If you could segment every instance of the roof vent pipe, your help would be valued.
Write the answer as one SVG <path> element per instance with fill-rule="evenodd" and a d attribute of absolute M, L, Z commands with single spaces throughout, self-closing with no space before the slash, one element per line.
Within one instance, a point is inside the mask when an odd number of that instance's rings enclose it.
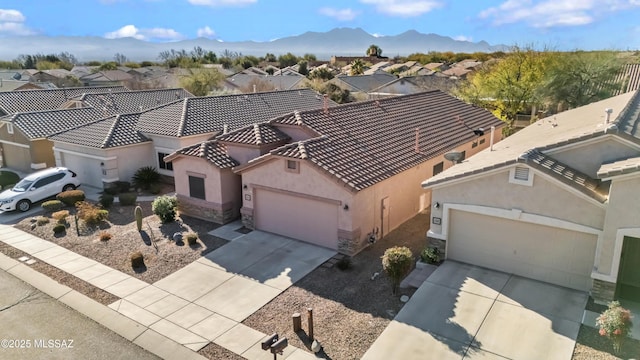
<path fill-rule="evenodd" d="M 493 151 L 494 137 L 495 130 L 495 126 L 491 126 L 490 143 L 490 151 Z"/>
<path fill-rule="evenodd" d="M 610 108 L 606 108 L 605 111 L 605 125 L 609 124 L 610 120 L 610 117 L 613 111 L 614 110 Z"/>
<path fill-rule="evenodd" d="M 223 127 L 223 134 L 229 133 L 228 132 L 228 124 L 224 124 Z"/>
<path fill-rule="evenodd" d="M 257 92 L 257 88 L 256 84 L 253 84 L 253 93 L 256 93 Z"/>

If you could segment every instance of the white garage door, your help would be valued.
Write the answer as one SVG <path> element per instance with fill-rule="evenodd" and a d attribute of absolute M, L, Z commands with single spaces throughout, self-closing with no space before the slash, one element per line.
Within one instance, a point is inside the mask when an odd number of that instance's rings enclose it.
<path fill-rule="evenodd" d="M 449 238 L 447 242 L 447 258 L 498 270 L 571 288 L 586 291 L 591 287 L 590 275 L 593 267 L 597 236 L 589 234 L 506 219 L 498 218 L 461 211 L 451 210 Z"/>
<path fill-rule="evenodd" d="M 69 153 L 61 153 L 62 163 L 61 165 L 68 168 L 76 173 L 80 179 L 81 185 L 101 188 L 103 187 L 102 180 L 102 171 L 99 160 L 89 158 Z"/>
<path fill-rule="evenodd" d="M 338 226 L 337 204 L 270 191 L 259 188 L 256 193 L 254 215 L 255 225 L 257 229 L 282 235 L 337 250 Z"/>

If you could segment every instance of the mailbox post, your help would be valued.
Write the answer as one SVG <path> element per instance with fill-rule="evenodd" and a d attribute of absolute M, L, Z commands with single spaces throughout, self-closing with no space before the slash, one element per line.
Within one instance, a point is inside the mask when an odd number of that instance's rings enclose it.
<path fill-rule="evenodd" d="M 277 354 L 282 354 L 284 349 L 288 346 L 288 338 L 282 338 L 280 339 L 278 334 L 275 333 L 262 341 L 261 346 L 262 350 L 269 350 L 274 356 L 274 360 L 277 360 Z"/>

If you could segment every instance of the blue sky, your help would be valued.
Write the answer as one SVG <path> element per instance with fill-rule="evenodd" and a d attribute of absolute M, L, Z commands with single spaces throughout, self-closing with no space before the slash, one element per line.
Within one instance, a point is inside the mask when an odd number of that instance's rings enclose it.
<path fill-rule="evenodd" d="M 20 35 L 126 37 L 132 37 L 155 42 L 173 41 L 199 37 L 215 38 L 224 41 L 266 41 L 311 31 L 325 32 L 337 27 L 359 27 L 372 34 L 394 35 L 413 29 L 423 33 L 432 33 L 476 42 L 483 40 L 492 44 L 544 46 L 560 50 L 590 49 L 640 49 L 640 0 L 319 0 L 127 0 L 1 0 L 0 5 L 0 37 Z"/>

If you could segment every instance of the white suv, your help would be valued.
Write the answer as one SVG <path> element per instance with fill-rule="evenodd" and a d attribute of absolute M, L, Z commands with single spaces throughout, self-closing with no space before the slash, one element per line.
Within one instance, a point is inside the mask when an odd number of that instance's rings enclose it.
<path fill-rule="evenodd" d="M 3 191 L 0 195 L 0 211 L 7 211 L 18 210 L 25 212 L 29 210 L 32 204 L 47 198 L 52 197 L 63 191 L 73 190 L 80 185 L 77 174 L 67 168 L 59 167 L 42 170 L 34 173 L 27 176 L 19 182 L 11 189 Z"/>

